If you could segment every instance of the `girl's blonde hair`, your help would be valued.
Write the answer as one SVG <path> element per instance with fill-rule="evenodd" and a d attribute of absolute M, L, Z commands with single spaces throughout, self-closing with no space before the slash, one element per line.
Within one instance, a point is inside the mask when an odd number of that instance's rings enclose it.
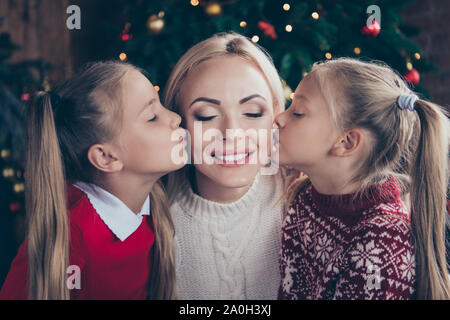
<path fill-rule="evenodd" d="M 231 56 L 238 56 L 248 61 L 259 70 L 265 79 L 270 89 L 272 95 L 274 114 L 277 114 L 285 109 L 285 100 L 282 83 L 275 67 L 272 59 L 265 49 L 254 43 L 246 37 L 234 32 L 229 32 L 225 33 L 219 33 L 197 44 L 187 51 L 180 59 L 172 71 L 165 88 L 163 96 L 164 105 L 168 108 L 177 113 L 182 115 L 179 107 L 178 96 L 185 79 L 190 71 L 203 62 L 216 57 Z M 187 171 L 192 166 L 188 165 L 182 169 L 168 175 L 168 188 L 169 200 L 173 201 L 179 186 Z"/>
<path fill-rule="evenodd" d="M 401 110 L 396 103 L 400 94 L 414 94 L 398 74 L 386 65 L 375 63 L 368 63 L 349 58 L 340 58 L 335 60 L 315 64 L 307 77 L 313 79 L 320 89 L 330 109 L 332 116 L 337 127 L 346 130 L 352 128 L 365 128 L 369 133 L 368 155 L 361 164 L 351 181 L 358 182 L 361 188 L 357 194 L 362 194 L 369 186 L 384 181 L 393 175 L 400 182 L 405 192 L 409 191 L 410 195 L 412 237 L 415 248 L 416 270 L 416 298 L 421 299 L 450 299 L 450 287 L 445 248 L 446 208 L 446 196 L 448 181 L 449 122 L 444 110 L 437 105 L 419 98 L 414 105 L 415 111 Z M 290 200 L 306 184 L 291 187 Z"/>
<path fill-rule="evenodd" d="M 26 203 L 28 222 L 28 263 L 29 295 L 30 299 L 71 299 L 66 283 L 69 254 L 70 229 L 67 210 L 65 180 L 95 183 L 92 179 L 96 169 L 87 160 L 87 151 L 93 144 L 111 141 L 118 130 L 114 128 L 120 121 L 122 96 L 120 88 L 122 80 L 129 71 L 139 69 L 129 64 L 111 61 L 94 63 L 81 72 L 65 82 L 52 93 L 39 92 L 34 98 L 27 113 Z M 153 250 L 153 261 L 150 298 L 169 299 L 175 297 L 175 283 L 173 245 L 174 230 L 165 193 L 161 185 L 157 182 L 151 191 L 152 213 L 155 235 L 155 242 Z"/>

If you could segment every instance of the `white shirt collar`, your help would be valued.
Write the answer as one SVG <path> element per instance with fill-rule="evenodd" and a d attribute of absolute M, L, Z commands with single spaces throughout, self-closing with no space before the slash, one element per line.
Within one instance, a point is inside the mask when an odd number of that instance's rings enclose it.
<path fill-rule="evenodd" d="M 84 192 L 87 196 L 92 205 L 102 220 L 115 235 L 122 241 L 129 237 L 141 224 L 144 215 L 150 215 L 150 196 L 148 196 L 139 214 L 136 214 L 130 209 L 117 197 L 96 185 L 82 182 L 73 183 L 73 185 Z"/>

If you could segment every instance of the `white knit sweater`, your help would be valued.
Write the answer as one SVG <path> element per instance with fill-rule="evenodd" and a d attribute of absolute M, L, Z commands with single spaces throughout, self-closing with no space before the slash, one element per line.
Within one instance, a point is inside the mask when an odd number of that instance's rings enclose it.
<path fill-rule="evenodd" d="M 276 299 L 280 280 L 278 262 L 280 247 L 282 217 L 284 212 L 285 199 L 281 199 L 287 181 L 284 174 L 279 173 L 275 175 L 257 175 L 251 187 L 238 201 L 227 204 L 212 202 L 194 194 L 187 180 L 182 183 L 175 201 L 171 207 L 176 232 L 175 241 L 176 267 L 177 281 L 179 299 Z"/>

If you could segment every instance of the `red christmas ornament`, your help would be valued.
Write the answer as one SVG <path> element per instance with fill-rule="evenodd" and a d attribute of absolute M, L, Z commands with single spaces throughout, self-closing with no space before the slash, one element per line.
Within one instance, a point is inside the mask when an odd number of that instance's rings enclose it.
<path fill-rule="evenodd" d="M 276 34 L 274 26 L 267 22 L 261 21 L 258 22 L 258 27 L 262 30 L 265 35 L 273 39 L 277 39 L 277 34 Z"/>
<path fill-rule="evenodd" d="M 13 212 L 20 210 L 21 206 L 20 203 L 16 202 L 15 203 L 11 203 L 10 206 L 10 211 Z"/>
<path fill-rule="evenodd" d="M 28 93 L 23 93 L 21 96 L 21 100 L 24 101 L 28 101 L 30 98 L 30 94 Z"/>
<path fill-rule="evenodd" d="M 122 31 L 121 36 L 121 40 L 125 42 L 126 41 L 130 40 L 132 37 L 132 36 L 129 32 L 131 25 L 129 22 L 127 24 L 126 22 L 124 29 Z"/>
<path fill-rule="evenodd" d="M 409 72 L 404 75 L 405 80 L 413 84 L 413 85 L 417 85 L 418 84 L 420 80 L 420 76 L 419 72 L 415 69 L 414 68 L 409 71 Z"/>
<path fill-rule="evenodd" d="M 362 28 L 361 33 L 365 35 L 376 37 L 380 32 L 381 28 L 378 22 L 374 19 L 369 27 L 365 26 Z"/>
<path fill-rule="evenodd" d="M 121 37 L 122 41 L 126 41 L 130 40 L 132 36 L 130 34 L 126 33 L 123 33 Z"/>

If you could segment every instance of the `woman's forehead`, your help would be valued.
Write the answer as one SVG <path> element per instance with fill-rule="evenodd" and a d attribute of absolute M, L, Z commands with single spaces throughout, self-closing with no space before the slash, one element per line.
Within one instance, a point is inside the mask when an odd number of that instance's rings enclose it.
<path fill-rule="evenodd" d="M 201 93 L 206 93 L 218 95 L 248 95 L 250 92 L 259 94 L 270 98 L 270 89 L 262 73 L 249 61 L 237 56 L 226 56 L 224 57 L 216 57 L 203 62 L 191 70 L 184 81 L 180 91 L 180 96 L 192 98 Z"/>

